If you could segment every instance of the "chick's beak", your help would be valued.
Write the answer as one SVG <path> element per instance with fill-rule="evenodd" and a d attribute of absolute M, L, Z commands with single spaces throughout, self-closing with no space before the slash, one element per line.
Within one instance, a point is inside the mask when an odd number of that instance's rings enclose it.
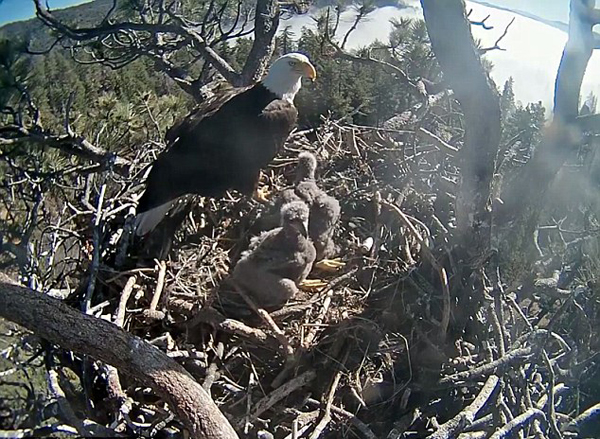
<path fill-rule="evenodd" d="M 303 237 L 308 237 L 308 225 L 304 223 L 306 222 L 301 221 L 298 221 L 295 223 L 295 227 Z"/>
<path fill-rule="evenodd" d="M 303 76 L 308 78 L 313 82 L 314 82 L 317 76 L 316 70 L 314 66 L 309 62 L 305 62 L 300 64 L 300 68 L 303 75 Z"/>

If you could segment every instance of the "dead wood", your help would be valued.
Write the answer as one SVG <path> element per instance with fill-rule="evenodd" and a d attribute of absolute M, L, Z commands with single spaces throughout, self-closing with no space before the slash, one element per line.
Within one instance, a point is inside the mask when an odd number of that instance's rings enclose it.
<path fill-rule="evenodd" d="M 461 169 L 460 190 L 456 200 L 457 242 L 473 257 L 484 254 L 489 250 L 491 235 L 491 210 L 490 201 L 491 187 L 500 140 L 500 113 L 499 96 L 493 83 L 485 71 L 471 35 L 470 24 L 466 16 L 464 0 L 422 0 L 421 2 L 432 48 L 441 67 L 447 84 L 455 93 L 465 117 L 465 139 L 459 155 Z"/>
<path fill-rule="evenodd" d="M 206 392 L 202 388 L 181 366 L 157 349 L 146 342 L 123 331 L 113 324 L 80 313 L 57 300 L 11 283 L 3 276 L 0 285 L 0 315 L 32 331 L 41 337 L 64 348 L 83 354 L 107 363 L 115 367 L 120 371 L 154 389 L 165 401 L 169 403 L 184 422 L 192 435 L 197 438 L 236 438 L 237 434 Z"/>

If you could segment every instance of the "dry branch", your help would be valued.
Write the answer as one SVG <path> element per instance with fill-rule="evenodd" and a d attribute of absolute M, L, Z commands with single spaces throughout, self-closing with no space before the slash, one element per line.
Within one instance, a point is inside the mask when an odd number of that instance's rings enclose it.
<path fill-rule="evenodd" d="M 195 438 L 219 438 L 228 439 L 237 437 L 236 433 L 208 395 L 183 367 L 146 342 L 123 331 L 111 323 L 79 313 L 58 300 L 22 287 L 12 284 L 6 276 L 0 274 L 0 315 L 31 330 L 37 335 L 64 348 L 96 359 L 112 365 L 122 372 L 150 387 L 169 403 L 173 409 L 180 417 Z"/>
<path fill-rule="evenodd" d="M 461 432 L 467 426 L 473 422 L 478 414 L 488 401 L 495 390 L 499 382 L 499 377 L 495 375 L 491 375 L 487 380 L 479 393 L 473 402 L 452 419 L 444 424 L 442 424 L 436 432 L 428 437 L 430 439 L 444 439 L 456 437 L 457 433 Z"/>
<path fill-rule="evenodd" d="M 540 410 L 533 408 L 531 408 L 524 413 L 518 416 L 502 427 L 496 430 L 492 436 L 490 436 L 490 439 L 500 439 L 508 437 L 512 437 L 513 433 L 527 427 L 530 422 L 537 419 L 545 419 L 544 413 Z"/>
<path fill-rule="evenodd" d="M 59 150 L 67 154 L 72 155 L 98 163 L 108 168 L 112 166 L 115 171 L 122 175 L 126 175 L 131 164 L 128 160 L 122 158 L 93 144 L 86 139 L 80 136 L 67 134 L 63 135 L 56 135 L 42 130 L 37 127 L 30 129 L 19 126 L 7 125 L 0 128 L 0 145 L 7 145 L 25 141 Z"/>

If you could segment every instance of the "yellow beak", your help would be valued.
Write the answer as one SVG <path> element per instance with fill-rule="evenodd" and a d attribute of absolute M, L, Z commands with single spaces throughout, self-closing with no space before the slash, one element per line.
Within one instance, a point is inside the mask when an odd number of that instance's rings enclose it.
<path fill-rule="evenodd" d="M 304 62 L 299 65 L 302 72 L 303 76 L 308 78 L 312 81 L 315 81 L 317 75 L 315 67 L 309 62 Z"/>

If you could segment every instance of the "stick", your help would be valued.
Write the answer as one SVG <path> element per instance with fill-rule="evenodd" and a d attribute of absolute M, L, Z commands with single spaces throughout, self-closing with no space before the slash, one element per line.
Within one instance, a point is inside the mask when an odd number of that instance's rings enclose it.
<path fill-rule="evenodd" d="M 115 366 L 119 371 L 126 374 L 152 389 L 167 402 L 189 430 L 193 437 L 205 437 L 225 439 L 234 439 L 239 437 L 228 421 L 203 389 L 183 367 L 156 348 L 138 337 L 132 336 L 111 323 L 79 312 L 60 301 L 26 288 L 14 285 L 10 279 L 0 272 L 0 316 L 26 327 L 37 335 L 59 345 L 63 348 L 88 356 Z M 107 350 L 107 340 L 111 348 Z"/>
<path fill-rule="evenodd" d="M 129 277 L 123 290 L 121 294 L 117 312 L 114 319 L 114 324 L 122 328 L 124 324 L 126 309 L 127 302 L 136 283 L 137 278 L 135 275 Z"/>
<path fill-rule="evenodd" d="M 277 325 L 266 310 L 258 307 L 251 297 L 250 297 L 239 287 L 235 285 L 236 290 L 246 302 L 261 318 L 273 331 L 275 334 L 275 336 L 280 343 L 286 353 L 288 359 L 292 357 L 294 353 L 293 349 L 289 344 L 284 332 Z"/>
<path fill-rule="evenodd" d="M 163 291 L 166 273 L 166 262 L 161 260 L 157 262 L 159 272 L 156 286 L 155 291 L 153 295 L 149 309 L 144 311 L 144 316 L 151 319 L 158 320 L 162 320 L 165 316 L 164 312 L 156 311 L 159 302 Z"/>
<path fill-rule="evenodd" d="M 252 412 L 248 416 L 244 416 L 242 420 L 238 421 L 237 427 L 241 429 L 244 427 L 245 422 L 252 422 L 258 418 L 263 413 L 272 407 L 278 402 L 295 391 L 303 387 L 315 379 L 317 375 L 315 371 L 309 370 L 279 387 L 267 395 L 257 402 Z"/>
<path fill-rule="evenodd" d="M 93 245 L 94 245 L 91 265 L 90 270 L 90 277 L 83 304 L 83 311 L 89 314 L 95 288 L 96 280 L 100 262 L 100 222 L 102 218 L 102 210 L 104 197 L 106 188 L 106 184 L 103 184 L 101 188 L 97 204 L 93 234 Z"/>
<path fill-rule="evenodd" d="M 476 379 L 488 373 L 497 373 L 502 369 L 514 361 L 520 360 L 530 355 L 535 351 L 532 347 L 525 347 L 523 348 L 518 348 L 508 352 L 505 356 L 496 360 L 466 371 L 457 373 L 453 375 L 449 375 L 439 380 L 439 384 L 446 384 L 457 381 L 463 381 Z"/>
<path fill-rule="evenodd" d="M 315 338 L 318 330 L 324 319 L 328 311 L 333 295 L 333 290 L 329 290 L 323 303 L 316 320 L 314 324 L 305 338 L 303 342 L 303 348 L 309 348 Z"/>
<path fill-rule="evenodd" d="M 459 432 L 463 431 L 465 427 L 472 423 L 475 419 L 478 413 L 484 406 L 487 402 L 496 388 L 499 382 L 499 377 L 495 375 L 491 375 L 486 382 L 473 402 L 453 418 L 440 426 L 436 432 L 428 437 L 428 439 L 447 439 L 456 437 Z"/>
<path fill-rule="evenodd" d="M 338 387 L 341 376 L 341 372 L 339 370 L 335 375 L 332 383 L 329 390 L 324 411 L 323 415 L 321 419 L 313 431 L 309 438 L 310 439 L 318 439 L 327 426 L 331 420 L 331 409 L 333 402 L 334 397 Z"/>
<path fill-rule="evenodd" d="M 382 204 L 386 206 L 396 213 L 407 227 L 412 235 L 413 235 L 420 245 L 422 254 L 438 272 L 442 287 L 443 304 L 444 304 L 442 315 L 442 323 L 440 331 L 442 340 L 444 340 L 447 334 L 450 317 L 451 308 L 450 291 L 447 274 L 444 267 L 439 263 L 428 246 L 426 242 L 407 216 L 395 205 L 382 199 Z"/>
<path fill-rule="evenodd" d="M 512 436 L 512 434 L 526 427 L 532 420 L 537 419 L 545 419 L 544 413 L 540 410 L 532 408 L 522 414 L 518 416 L 508 423 L 502 427 L 496 430 L 492 436 L 488 439 L 500 439 Z"/>

